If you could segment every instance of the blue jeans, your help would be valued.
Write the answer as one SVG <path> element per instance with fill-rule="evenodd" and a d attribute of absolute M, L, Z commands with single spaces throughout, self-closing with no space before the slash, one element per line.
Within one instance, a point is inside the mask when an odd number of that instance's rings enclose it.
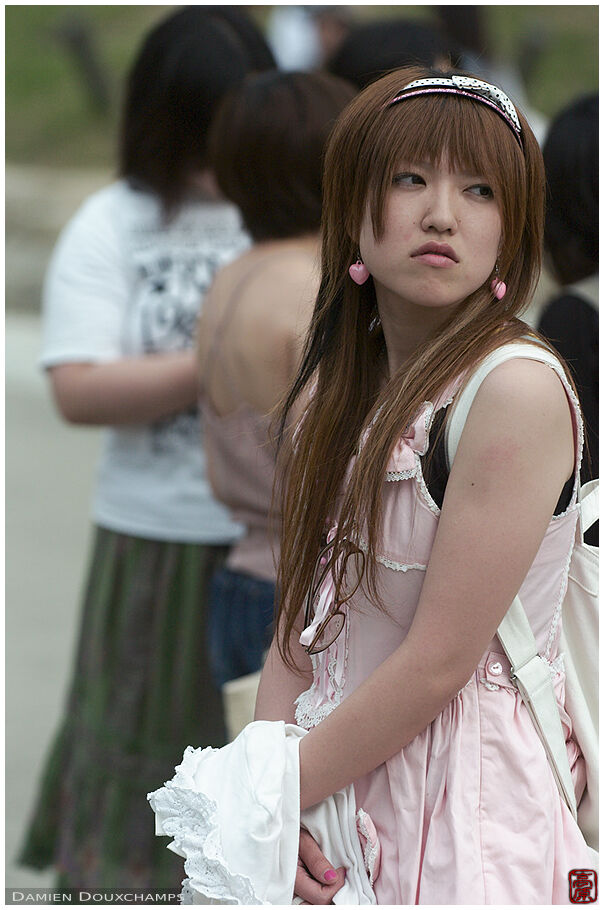
<path fill-rule="evenodd" d="M 270 644 L 272 637 L 275 597 L 275 585 L 271 582 L 233 571 L 223 567 L 213 574 L 210 587 L 209 610 L 209 629 L 210 665 L 215 683 L 219 686 L 230 680 L 260 670 L 264 653 Z"/>

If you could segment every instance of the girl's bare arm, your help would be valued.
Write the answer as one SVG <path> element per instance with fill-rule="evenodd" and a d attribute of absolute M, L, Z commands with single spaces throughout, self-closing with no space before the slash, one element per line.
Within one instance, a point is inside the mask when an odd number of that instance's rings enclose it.
<path fill-rule="evenodd" d="M 309 657 L 297 639 L 300 633 L 300 630 L 292 636 L 292 650 L 299 672 L 293 670 L 285 664 L 278 650 L 276 638 L 272 643 L 263 669 L 256 702 L 255 720 L 283 720 L 288 723 L 294 723 L 295 701 L 298 696 L 309 688 L 312 682 L 312 668 Z"/>

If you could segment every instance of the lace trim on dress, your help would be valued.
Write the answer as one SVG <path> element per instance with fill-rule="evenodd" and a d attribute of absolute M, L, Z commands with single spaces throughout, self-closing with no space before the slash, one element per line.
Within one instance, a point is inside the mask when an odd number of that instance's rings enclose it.
<path fill-rule="evenodd" d="M 558 376 L 572 404 L 574 424 L 577 430 L 577 449 L 575 463 L 573 492 L 568 506 L 562 513 L 552 516 L 552 521 L 558 521 L 566 516 L 572 509 L 576 507 L 578 490 L 580 485 L 580 472 L 583 454 L 584 444 L 584 427 L 581 415 L 581 409 L 579 401 L 568 381 L 561 366 L 557 368 L 550 364 L 548 364 Z"/>
<path fill-rule="evenodd" d="M 363 848 L 364 863 L 366 871 L 369 876 L 370 885 L 373 887 L 376 878 L 379 873 L 379 863 L 381 852 L 381 846 L 377 837 L 377 833 L 370 817 L 361 807 L 356 814 L 357 830 L 365 841 Z"/>
<path fill-rule="evenodd" d="M 439 516 L 441 511 L 439 507 L 431 496 L 424 478 L 421 468 L 417 478 L 417 483 L 424 499 L 429 508 L 435 515 Z"/>
<path fill-rule="evenodd" d="M 327 702 L 317 707 L 315 699 L 317 693 L 313 692 L 314 684 L 311 688 L 300 695 L 296 700 L 295 718 L 297 725 L 307 730 L 309 730 L 323 721 L 333 710 L 338 705 L 335 703 Z"/>
<path fill-rule="evenodd" d="M 392 570 L 406 572 L 410 570 L 415 570 L 426 571 L 428 565 L 415 563 L 413 564 L 408 564 L 400 563 L 383 556 L 377 555 L 376 558 L 379 563 Z"/>
<path fill-rule="evenodd" d="M 428 568 L 426 564 L 412 563 L 414 564 L 401 563 L 384 556 L 377 554 L 376 559 L 379 563 L 392 570 L 406 572 L 410 570 L 419 570 L 424 571 Z M 368 552 L 368 543 L 366 539 L 361 536 L 358 540 L 358 547 L 366 553 Z"/>
<path fill-rule="evenodd" d="M 554 518 L 560 518 L 568 513 L 569 510 L 576 505 L 577 498 L 580 484 L 580 472 L 583 454 L 584 444 L 584 428 L 579 401 L 573 390 L 568 383 L 564 375 L 562 381 L 565 389 L 573 405 L 575 419 L 578 430 L 578 448 L 575 470 L 575 480 L 571 502 L 565 511 Z"/>
<path fill-rule="evenodd" d="M 548 662 L 549 667 L 552 678 L 554 678 L 561 674 L 565 672 L 564 654 L 560 653 L 554 660 Z"/>
<path fill-rule="evenodd" d="M 574 548 L 574 535 L 566 559 L 564 571 L 562 574 L 558 596 L 551 622 L 544 654 L 545 659 L 549 661 L 549 659 L 558 627 L 561 617 L 563 602 L 567 590 L 570 565 Z M 577 520 L 580 520 L 579 515 Z"/>
<path fill-rule="evenodd" d="M 345 627 L 342 634 L 344 638 L 344 657 L 342 673 L 339 679 L 337 673 L 337 652 L 333 646 L 318 654 L 311 656 L 313 671 L 313 682 L 310 688 L 299 695 L 295 702 L 295 718 L 297 725 L 308 730 L 317 725 L 323 720 L 341 703 L 347 668 L 349 648 L 349 629 L 348 614 L 346 613 Z M 319 685 L 327 670 L 327 681 L 328 691 L 324 693 L 319 692 Z M 334 644 L 337 648 L 337 639 Z"/>
<path fill-rule="evenodd" d="M 404 480 L 410 479 L 416 476 L 417 472 L 417 466 L 412 469 L 398 472 L 388 471 L 386 472 L 385 479 L 388 482 L 396 482 Z"/>
<path fill-rule="evenodd" d="M 245 905 L 266 903 L 258 898 L 250 881 L 245 875 L 235 873 L 230 870 L 222 853 L 217 816 L 217 807 L 214 801 L 202 793 L 178 786 L 180 765 L 174 779 L 148 797 L 150 804 L 161 821 L 163 832 L 172 838 L 178 853 L 185 858 L 184 865 L 186 876 L 181 894 L 181 903 L 197 903 L 200 895 L 208 899 L 204 903 L 218 902 Z M 183 761 L 200 751 L 189 746 L 185 751 Z"/>
<path fill-rule="evenodd" d="M 571 511 L 577 507 L 577 502 L 573 503 L 572 500 L 574 498 L 576 491 L 574 487 L 571 496 L 571 501 L 564 511 L 556 515 L 552 515 L 551 522 L 555 523 L 561 519 L 565 518 Z"/>

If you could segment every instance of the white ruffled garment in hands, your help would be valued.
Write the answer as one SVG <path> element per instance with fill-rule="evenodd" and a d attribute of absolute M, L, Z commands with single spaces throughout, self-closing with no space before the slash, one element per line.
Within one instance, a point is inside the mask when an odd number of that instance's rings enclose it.
<path fill-rule="evenodd" d="M 356 802 L 352 785 L 300 814 L 299 779 L 299 741 L 306 731 L 294 725 L 278 722 L 258 721 L 248 725 L 233 742 L 220 749 L 188 747 L 173 779 L 147 797 L 156 815 L 156 833 L 172 837 L 169 848 L 184 858 L 185 879 L 181 899 L 183 903 L 256 904 L 283 905 L 292 904 L 297 862 L 300 823 L 310 831 L 335 867 L 345 866 L 346 883 L 334 898 L 334 904 L 376 904 L 357 830 Z M 374 841 L 364 845 L 372 880 L 380 846 Z"/>

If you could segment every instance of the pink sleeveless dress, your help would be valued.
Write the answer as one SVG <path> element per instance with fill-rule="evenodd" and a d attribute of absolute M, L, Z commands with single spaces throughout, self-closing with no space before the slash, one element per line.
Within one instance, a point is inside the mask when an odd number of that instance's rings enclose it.
<path fill-rule="evenodd" d="M 432 723 L 394 757 L 354 783 L 361 830 L 367 835 L 366 853 L 378 904 L 568 904 L 568 872 L 576 868 L 593 868 L 592 856 L 572 815 L 560 797 L 543 748 L 528 713 L 510 679 L 510 665 L 496 636 L 490 643 L 470 680 Z M 393 449 L 383 487 L 384 505 L 378 576 L 388 613 L 377 611 L 365 594 L 363 584 L 343 609 L 346 615 L 344 631 L 327 650 L 313 657 L 313 684 L 297 699 L 296 722 L 307 729 L 318 724 L 403 642 L 413 619 L 441 512 L 431 497 L 422 474 L 421 457 L 428 449 L 430 428 L 436 412 L 452 403 L 458 383 L 435 404 L 426 402 L 421 414 Z M 570 721 L 564 709 L 564 669 L 558 650 L 561 611 L 578 514 L 577 495 L 583 433 L 578 403 L 560 368 L 557 372 L 567 392 L 574 421 L 576 440 L 575 486 L 568 509 L 551 520 L 539 550 L 519 592 L 541 654 L 549 664 L 567 738 L 567 748 L 578 798 L 585 787 L 584 761 L 573 738 Z M 324 615 L 329 606 L 332 581 L 327 578 L 317 612 Z"/>

